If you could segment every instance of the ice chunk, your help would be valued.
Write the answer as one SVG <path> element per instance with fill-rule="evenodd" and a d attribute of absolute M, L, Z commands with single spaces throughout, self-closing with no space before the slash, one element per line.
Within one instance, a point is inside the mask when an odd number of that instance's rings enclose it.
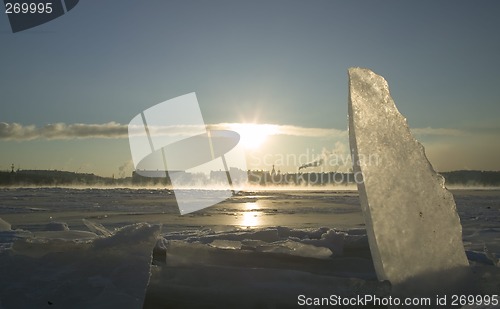
<path fill-rule="evenodd" d="M 28 239 L 15 241 L 12 254 L 0 254 L 0 298 L 5 308 L 41 308 L 52 304 L 56 307 L 65 308 L 142 308 L 145 292 L 150 275 L 151 253 L 159 233 L 159 226 L 152 226 L 148 224 L 135 224 L 118 229 L 114 235 L 85 242 L 54 240 L 48 239 L 37 247 L 41 254 L 33 255 L 33 249 L 37 244 Z"/>
<path fill-rule="evenodd" d="M 98 236 L 94 233 L 86 231 L 71 230 L 63 231 L 50 231 L 34 232 L 32 233 L 34 238 L 29 241 L 32 243 L 38 241 L 43 242 L 55 240 L 62 240 L 73 241 L 71 240 L 79 241 L 83 241 L 92 240 Z"/>
<path fill-rule="evenodd" d="M 12 245 L 17 239 L 28 238 L 33 236 L 31 232 L 19 229 L 12 230 L 11 224 L 7 222 L 0 218 L 0 253 L 5 250 L 9 250 L 12 246 Z"/>
<path fill-rule="evenodd" d="M 11 230 L 11 226 L 10 223 L 9 223 L 5 221 L 1 218 L 0 219 L 0 231 L 9 231 Z"/>
<path fill-rule="evenodd" d="M 441 274 L 440 285 L 453 285 L 457 279 L 448 274 L 457 274 L 468 266 L 462 240 L 462 229 L 452 194 L 444 186 L 443 177 L 436 173 L 426 157 L 423 146 L 412 136 L 405 119 L 399 112 L 389 92 L 388 84 L 384 78 L 367 69 L 357 68 L 349 68 L 349 132 L 350 146 L 354 161 L 354 168 L 371 251 L 378 278 L 382 280 L 389 280 L 393 285 L 408 286 L 407 283 L 418 278 L 418 286 L 425 290 L 433 286 L 432 282 L 437 274 Z"/>
<path fill-rule="evenodd" d="M 69 227 L 68 227 L 67 223 L 63 222 L 51 222 L 45 225 L 44 231 L 69 231 Z"/>
<path fill-rule="evenodd" d="M 329 230 L 322 234 L 320 239 L 306 239 L 299 241 L 305 244 L 309 244 L 313 245 L 317 247 L 324 247 L 330 249 L 334 255 L 342 255 L 344 246 L 344 242 L 346 234 L 341 232 L 338 232 L 334 230 Z"/>
<path fill-rule="evenodd" d="M 316 258 L 321 259 L 326 259 L 332 256 L 332 252 L 330 249 L 323 247 L 319 247 L 312 245 L 294 241 L 289 240 L 282 242 L 275 242 L 271 244 L 267 245 L 263 245 L 256 248 L 258 252 L 274 253 L 278 253 L 291 255 L 295 256 Z"/>
<path fill-rule="evenodd" d="M 487 254 L 486 252 L 470 251 L 466 251 L 466 255 L 467 255 L 469 261 L 470 261 L 487 265 L 495 266 L 495 261 L 490 258 Z"/>
<path fill-rule="evenodd" d="M 220 239 L 216 239 L 211 243 L 209 244 L 213 247 L 221 249 L 233 249 L 231 250 L 241 249 L 242 245 L 243 244 L 239 241 L 224 240 Z"/>
<path fill-rule="evenodd" d="M 259 246 L 268 245 L 268 243 L 261 240 L 244 239 L 241 243 L 242 244 L 241 249 L 245 250 L 249 250 L 256 251 L 256 250 Z"/>
<path fill-rule="evenodd" d="M 276 228 L 270 228 L 268 229 L 259 230 L 244 232 L 225 232 L 205 235 L 199 236 L 198 235 L 186 238 L 187 242 L 199 242 L 205 244 L 210 243 L 217 239 L 240 241 L 247 239 L 260 240 L 267 242 L 271 242 L 280 240 L 278 233 Z"/>
<path fill-rule="evenodd" d="M 495 253 L 489 251 L 489 250 L 485 244 L 484 247 L 484 252 L 486 256 L 491 262 L 494 266 L 500 267 L 500 262 L 498 258 L 496 257 Z"/>
<path fill-rule="evenodd" d="M 303 238 L 316 239 L 320 239 L 324 233 L 328 232 L 330 228 L 323 227 L 315 229 L 293 229 L 286 227 L 279 226 L 281 227 L 277 227 L 278 235 L 281 237 L 295 237 L 303 239 Z"/>
<path fill-rule="evenodd" d="M 105 236 L 107 237 L 112 235 L 112 233 L 101 224 L 97 223 L 84 219 L 82 219 L 83 222 L 87 227 L 92 232 L 98 235 Z"/>
<path fill-rule="evenodd" d="M 158 265 L 158 263 L 166 264 L 166 259 L 168 247 L 168 240 L 162 237 L 160 237 L 157 241 L 155 246 L 153 249 L 153 264 Z"/>

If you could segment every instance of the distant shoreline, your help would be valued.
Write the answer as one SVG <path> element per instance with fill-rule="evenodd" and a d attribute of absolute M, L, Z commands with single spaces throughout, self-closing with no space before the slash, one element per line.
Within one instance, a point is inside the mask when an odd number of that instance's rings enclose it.
<path fill-rule="evenodd" d="M 43 187 L 50 188 L 71 188 L 78 189 L 99 188 L 136 189 L 141 188 L 150 189 L 154 188 L 161 189 L 173 189 L 168 178 L 155 177 L 151 178 L 139 176 L 120 178 L 104 177 L 91 174 L 52 170 L 22 170 L 13 172 L 0 172 L 0 188 L 39 188 Z M 312 191 L 317 190 L 340 191 L 358 190 L 352 174 L 332 172 L 326 173 L 289 173 L 281 175 L 274 175 L 264 171 L 248 171 L 248 184 L 243 187 L 249 190 L 303 190 Z M 445 186 L 451 190 L 493 190 L 500 189 L 500 171 L 452 171 L 440 173 L 445 179 Z M 208 186 L 187 184 L 179 188 L 192 189 L 206 189 Z M 337 182 L 334 178 L 339 175 L 342 177 L 342 182 Z M 255 175 L 259 175 L 258 181 L 252 181 L 252 176 L 255 180 Z M 321 179 L 320 182 L 308 181 L 311 179 Z M 209 185 L 208 187 L 214 189 L 219 187 Z M 224 186 L 219 188 L 226 189 Z"/>

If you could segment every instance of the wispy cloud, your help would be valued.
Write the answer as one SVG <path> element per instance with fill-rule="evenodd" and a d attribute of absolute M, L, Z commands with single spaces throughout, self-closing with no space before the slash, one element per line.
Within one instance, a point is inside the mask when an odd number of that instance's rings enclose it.
<path fill-rule="evenodd" d="M 25 140 L 46 139 L 52 140 L 59 139 L 92 138 L 123 138 L 127 137 L 127 126 L 114 122 L 110 122 L 103 124 L 68 124 L 62 123 L 48 124 L 41 127 L 37 127 L 34 125 L 24 125 L 17 123 L 0 123 L 0 139 L 5 140 L 16 140 L 21 141 Z"/>
<path fill-rule="evenodd" d="M 417 128 L 411 129 L 412 133 L 417 134 L 415 135 L 436 136 L 440 136 L 459 137 L 469 135 L 470 133 L 460 130 L 456 129 L 444 128 L 435 128 L 427 127 L 425 128 Z"/>
<path fill-rule="evenodd" d="M 101 124 L 69 124 L 61 123 L 49 124 L 39 127 L 32 125 L 24 125 L 17 123 L 0 123 L 0 140 L 12 140 L 23 141 L 41 139 L 52 140 L 94 138 L 100 139 L 127 138 L 129 126 L 113 122 Z M 305 127 L 290 125 L 264 124 L 251 125 L 256 128 L 265 129 L 269 135 L 277 135 L 305 137 L 343 138 L 347 137 L 347 130 L 343 130 L 323 128 Z M 419 136 L 428 136 L 457 137 L 470 135 L 471 133 L 456 129 L 426 127 L 428 128 L 415 128 L 410 131 Z M 198 127 L 196 131 L 192 126 L 167 126 L 163 127 L 150 127 L 150 134 L 181 135 L 191 136 L 194 132 L 200 132 Z M 242 124 L 234 123 L 219 123 L 206 126 L 211 129 L 221 129 L 238 131 L 238 126 L 242 126 Z"/>
<path fill-rule="evenodd" d="M 254 126 L 260 130 L 264 130 L 267 131 L 268 135 L 282 135 L 302 137 L 338 137 L 347 136 L 347 131 L 334 129 L 321 128 L 303 127 L 291 125 L 263 124 L 251 124 L 229 123 L 221 123 L 209 125 L 210 128 L 215 129 L 231 130 L 238 131 L 242 126 L 244 129 L 249 128 L 246 126 Z"/>
<path fill-rule="evenodd" d="M 310 137 L 340 137 L 347 136 L 347 131 L 345 130 L 332 129 L 318 128 L 313 128 L 303 127 L 288 125 L 280 125 L 279 131 L 281 135 L 299 136 Z"/>

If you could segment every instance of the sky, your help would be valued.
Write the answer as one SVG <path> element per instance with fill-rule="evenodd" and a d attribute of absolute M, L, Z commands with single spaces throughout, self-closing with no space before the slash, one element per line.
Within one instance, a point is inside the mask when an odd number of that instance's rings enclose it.
<path fill-rule="evenodd" d="M 143 111 L 161 102 L 192 92 L 196 93 L 204 123 L 212 125 L 250 123 L 265 125 L 272 129 L 246 148 L 247 164 L 250 169 L 271 169 L 273 164 L 284 172 L 294 172 L 302 164 L 320 157 L 325 153 L 348 155 L 347 120 L 348 68 L 354 66 L 367 67 L 386 78 L 397 106 L 417 138 L 424 145 L 430 161 L 437 171 L 464 170 L 500 170 L 500 95 L 500 35 L 500 1 L 319 1 L 236 1 L 82 0 L 70 12 L 50 22 L 22 32 L 12 33 L 6 14 L 0 14 L 0 170 L 10 170 L 11 163 L 22 169 L 54 169 L 93 173 L 104 176 L 129 176 L 133 168 L 127 132 L 129 122 Z M 325 172 L 347 168 L 331 164 L 321 167 Z M 256 126 L 242 134 L 259 134 Z"/>

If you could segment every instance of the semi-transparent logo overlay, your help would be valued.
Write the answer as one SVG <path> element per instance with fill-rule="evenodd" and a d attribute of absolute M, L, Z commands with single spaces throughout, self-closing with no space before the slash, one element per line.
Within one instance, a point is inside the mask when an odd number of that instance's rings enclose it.
<path fill-rule="evenodd" d="M 135 170 L 134 177 L 161 178 L 171 185 L 175 194 L 178 206 L 181 214 L 186 214 L 209 207 L 230 197 L 242 187 L 247 181 L 247 171 L 245 155 L 242 148 L 239 144 L 240 137 L 238 133 L 230 130 L 208 130 L 205 125 L 195 93 L 191 93 L 162 102 L 143 111 L 131 120 L 128 127 L 128 133 L 131 152 Z"/>

